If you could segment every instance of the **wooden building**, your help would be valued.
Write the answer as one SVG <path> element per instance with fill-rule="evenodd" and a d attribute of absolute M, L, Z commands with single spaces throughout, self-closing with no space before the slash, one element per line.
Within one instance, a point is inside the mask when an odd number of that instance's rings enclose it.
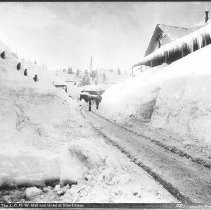
<path fill-rule="evenodd" d="M 177 60 L 182 58 L 191 53 L 210 44 L 211 44 L 211 24 L 208 20 L 208 11 L 206 11 L 205 23 L 199 26 L 187 28 L 182 27 L 159 24 L 156 25 L 154 32 L 149 43 L 143 59 L 138 63 L 132 66 L 137 67 L 142 70 L 146 67 L 153 67 L 158 66 L 164 64 L 169 64 Z"/>

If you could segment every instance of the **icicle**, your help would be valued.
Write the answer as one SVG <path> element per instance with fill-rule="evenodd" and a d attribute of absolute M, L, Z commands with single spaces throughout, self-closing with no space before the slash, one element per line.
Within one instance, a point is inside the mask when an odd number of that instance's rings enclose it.
<path fill-rule="evenodd" d="M 207 45 L 211 44 L 211 36 L 210 38 L 211 35 L 209 34 L 205 34 L 206 45 Z"/>
<path fill-rule="evenodd" d="M 186 36 L 176 40 L 168 44 L 163 46 L 144 58 L 140 63 L 140 64 L 144 65 L 153 66 L 158 64 L 160 65 L 163 63 L 170 63 L 178 59 L 187 55 L 192 52 L 197 50 L 207 45 L 211 44 L 211 24 L 207 24 L 207 25 L 200 29 Z"/>

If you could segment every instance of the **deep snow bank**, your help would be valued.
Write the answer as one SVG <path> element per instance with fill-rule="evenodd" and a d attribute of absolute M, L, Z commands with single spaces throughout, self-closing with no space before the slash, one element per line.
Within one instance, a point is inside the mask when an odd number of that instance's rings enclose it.
<path fill-rule="evenodd" d="M 74 112 L 75 102 L 71 100 L 65 92 L 57 89 L 53 86 L 53 82 L 57 79 L 54 74 L 42 67 L 30 62 L 21 59 L 16 55 L 4 44 L 0 43 L 0 53 L 5 50 L 5 59 L 0 58 L 0 142 L 1 146 L 0 155 L 0 185 L 7 183 L 14 184 L 14 185 L 23 183 L 34 184 L 44 180 L 54 178 L 72 178 L 66 166 L 68 156 L 63 155 L 66 145 L 74 136 L 69 129 L 77 125 L 77 117 Z M 38 82 L 34 82 L 33 78 L 36 73 L 38 76 Z M 23 73 L 25 69 L 28 69 L 28 75 L 25 77 Z M 21 62 L 21 67 L 18 71 L 17 64 Z"/>
<path fill-rule="evenodd" d="M 102 102 L 102 111 L 113 119 L 117 119 L 124 121 L 129 116 L 133 115 L 142 120 L 150 122 L 152 126 L 168 129 L 184 134 L 189 133 L 195 137 L 203 139 L 210 143 L 211 131 L 210 133 L 211 107 L 211 74 L 210 67 L 211 47 L 210 45 L 185 57 L 162 69 L 154 69 L 141 73 L 137 76 L 128 80 L 125 82 L 115 85 L 105 92 Z"/>
<path fill-rule="evenodd" d="M 102 149 L 97 147 L 100 145 L 91 143 L 87 137 L 90 136 L 90 127 L 87 126 L 79 112 L 79 107 L 77 103 L 70 98 L 64 91 L 56 89 L 53 85 L 53 81 L 56 81 L 56 77 L 44 68 L 33 63 L 20 59 L 5 46 L 0 43 L 0 51 L 6 51 L 6 59 L 0 59 L 0 142 L 1 146 L 0 155 L 0 187 L 4 184 L 17 185 L 21 184 L 41 186 L 45 185 L 46 180 L 52 179 L 53 180 L 58 179 L 61 181 L 77 181 L 82 178 L 90 169 L 97 168 L 103 163 L 104 157 L 101 155 Z M 37 73 L 39 81 L 35 83 L 32 78 Z M 28 68 L 28 75 L 24 77 L 23 70 Z M 21 62 L 21 69 L 17 71 L 17 64 Z"/>

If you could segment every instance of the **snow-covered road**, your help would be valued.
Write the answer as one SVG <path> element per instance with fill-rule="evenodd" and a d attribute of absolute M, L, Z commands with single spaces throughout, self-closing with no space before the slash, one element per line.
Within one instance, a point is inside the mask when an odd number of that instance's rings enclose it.
<path fill-rule="evenodd" d="M 173 153 L 157 145 L 152 143 L 148 140 L 126 130 L 116 125 L 109 122 L 93 113 L 82 110 L 84 116 L 100 133 L 104 135 L 108 142 L 117 147 L 125 154 L 135 162 L 143 168 L 161 183 L 167 190 L 181 201 L 185 202 L 204 203 L 210 204 L 211 190 L 211 173 L 210 169 L 198 164 L 193 162 L 186 158 Z"/>
<path fill-rule="evenodd" d="M 176 203 L 179 201 L 167 191 L 148 174 L 129 159 L 116 148 L 110 145 L 105 142 L 103 136 L 90 126 L 80 114 L 79 104 L 69 99 L 62 99 L 54 95 L 36 94 L 30 91 L 22 91 L 21 97 L 13 89 L 13 97 L 5 97 L 5 100 L 1 99 L 2 108 L 4 103 L 9 104 L 6 99 L 15 100 L 18 95 L 19 107 L 23 111 L 21 112 L 17 109 L 18 116 L 12 122 L 22 128 L 22 134 L 25 130 L 29 130 L 25 143 L 19 139 L 8 144 L 2 140 L 2 145 L 4 149 L 0 154 L 0 183 L 6 179 L 7 183 L 14 184 L 12 189 L 5 187 L 0 193 L 0 201 L 9 202 L 51 202 L 108 203 Z M 62 184 L 63 179 L 77 181 L 77 185 Z M 32 141 L 34 129 L 44 131 L 33 138 L 37 141 Z M 40 109 L 47 110 L 49 114 L 46 118 L 46 112 L 41 115 L 35 115 Z M 1 96 L 8 95 L 8 90 L 2 88 Z M 52 184 L 46 183 L 49 179 L 54 179 L 57 178 L 56 183 Z M 49 118 L 53 123 L 57 118 L 57 123 L 52 125 L 51 129 L 49 129 Z M 31 150 L 26 147 L 26 143 L 31 146 Z M 19 183 L 21 184 L 21 188 L 15 186 Z M 16 131 L 11 129 L 10 133 Z M 35 121 L 37 126 L 34 128 Z M 21 120 L 27 118 L 27 121 Z M 6 128 L 10 127 L 7 124 Z"/>

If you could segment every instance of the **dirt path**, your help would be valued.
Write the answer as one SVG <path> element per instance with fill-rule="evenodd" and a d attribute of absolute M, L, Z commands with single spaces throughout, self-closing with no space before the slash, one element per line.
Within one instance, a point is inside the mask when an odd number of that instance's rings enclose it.
<path fill-rule="evenodd" d="M 82 112 L 84 116 L 99 132 L 105 136 L 109 142 L 120 149 L 124 153 L 143 168 L 162 184 L 167 190 L 181 201 L 188 203 L 192 202 L 195 203 L 202 203 L 211 204 L 210 196 L 211 198 L 211 172 L 209 168 L 204 167 L 185 158 L 171 152 L 155 144 L 151 143 L 145 139 L 118 126 L 116 126 L 92 113 L 83 110 Z"/>

